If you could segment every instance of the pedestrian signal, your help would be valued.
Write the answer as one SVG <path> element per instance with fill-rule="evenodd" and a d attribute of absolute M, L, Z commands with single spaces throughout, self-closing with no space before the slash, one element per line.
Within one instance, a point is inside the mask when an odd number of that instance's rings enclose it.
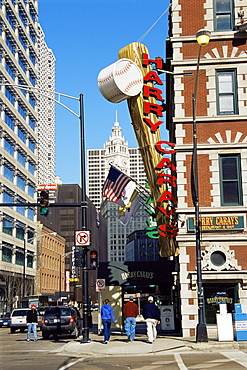
<path fill-rule="evenodd" d="M 98 266 L 98 252 L 96 251 L 90 251 L 90 266 L 92 269 L 96 269 Z"/>

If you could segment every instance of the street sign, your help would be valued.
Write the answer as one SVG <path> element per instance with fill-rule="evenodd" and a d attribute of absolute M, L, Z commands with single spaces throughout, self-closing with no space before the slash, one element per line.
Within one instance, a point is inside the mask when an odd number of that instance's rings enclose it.
<path fill-rule="evenodd" d="M 96 291 L 105 291 L 105 279 L 96 279 Z"/>
<path fill-rule="evenodd" d="M 90 232 L 88 231 L 76 231 L 75 234 L 75 242 L 76 246 L 85 246 L 90 245 Z"/>

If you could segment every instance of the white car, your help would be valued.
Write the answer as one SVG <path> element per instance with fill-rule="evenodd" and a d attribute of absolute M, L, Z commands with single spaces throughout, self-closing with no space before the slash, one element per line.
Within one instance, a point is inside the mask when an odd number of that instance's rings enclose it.
<path fill-rule="evenodd" d="M 26 318 L 27 320 L 27 313 L 32 309 L 28 308 L 20 308 L 18 309 L 14 309 L 11 314 L 10 321 L 10 332 L 13 333 L 17 330 L 18 330 L 19 328 L 22 333 L 27 327 L 27 323 Z"/>

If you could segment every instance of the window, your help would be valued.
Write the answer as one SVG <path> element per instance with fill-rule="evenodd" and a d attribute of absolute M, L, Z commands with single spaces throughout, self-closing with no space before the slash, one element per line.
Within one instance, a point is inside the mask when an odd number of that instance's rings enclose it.
<path fill-rule="evenodd" d="M 6 63 L 6 70 L 14 81 L 15 75 L 14 71 L 11 65 L 7 62 Z"/>
<path fill-rule="evenodd" d="M 28 208 L 28 218 L 33 221 L 34 219 L 34 213 L 35 215 L 34 209 Z"/>
<path fill-rule="evenodd" d="M 23 118 L 26 119 L 26 112 L 23 108 L 23 107 L 18 104 L 18 111 Z"/>
<path fill-rule="evenodd" d="M 2 260 L 3 262 L 7 262 L 11 263 L 12 261 L 12 249 L 8 248 L 4 246 L 2 248 Z"/>
<path fill-rule="evenodd" d="M 34 142 L 30 141 L 30 138 L 29 141 L 29 145 L 28 143 L 29 148 L 33 153 L 35 149 L 35 146 Z"/>
<path fill-rule="evenodd" d="M 24 235 L 25 233 L 24 228 L 25 230 L 25 225 L 21 223 L 19 224 L 17 224 L 16 227 L 16 237 L 19 239 L 24 240 Z"/>
<path fill-rule="evenodd" d="M 13 223 L 12 218 L 9 217 L 9 219 L 3 219 L 3 232 L 9 235 L 12 235 L 13 233 Z"/>
<path fill-rule="evenodd" d="M 26 142 L 26 135 L 22 129 L 18 127 L 18 136 L 25 144 Z"/>
<path fill-rule="evenodd" d="M 25 207 L 21 206 L 16 206 L 16 211 L 24 216 L 25 214 Z M 20 197 L 17 201 L 17 203 L 24 203 L 26 202 L 25 199 L 21 198 Z"/>
<path fill-rule="evenodd" d="M 10 194 L 9 193 L 4 191 L 3 194 L 3 203 L 14 203 L 14 196 Z M 9 208 L 14 208 L 12 207 L 11 207 Z"/>
<path fill-rule="evenodd" d="M 5 122 L 14 132 L 14 122 L 6 112 L 5 115 Z"/>
<path fill-rule="evenodd" d="M 24 253 L 19 251 L 16 251 L 16 264 L 18 265 L 22 265 L 23 267 L 24 263 Z"/>
<path fill-rule="evenodd" d="M 5 165 L 4 166 L 4 177 L 8 179 L 9 181 L 13 182 L 14 176 L 14 171 Z"/>
<path fill-rule="evenodd" d="M 32 129 L 33 131 L 35 128 L 35 123 L 33 119 L 29 118 L 29 125 Z"/>
<path fill-rule="evenodd" d="M 34 164 L 33 164 L 29 162 L 28 165 L 28 169 L 30 173 L 34 175 L 35 169 L 35 168 Z"/>
<path fill-rule="evenodd" d="M 14 96 L 6 86 L 5 94 L 8 99 L 12 104 L 13 105 L 15 104 L 15 100 Z"/>
<path fill-rule="evenodd" d="M 10 155 L 14 156 L 14 146 L 9 140 L 5 138 L 4 141 L 4 148 Z"/>
<path fill-rule="evenodd" d="M 32 268 L 33 268 L 33 255 L 28 255 L 27 258 L 27 267 Z"/>
<path fill-rule="evenodd" d="M 24 167 L 25 167 L 26 159 L 24 155 L 22 153 L 18 152 L 17 155 L 17 159 L 20 164 Z"/>
<path fill-rule="evenodd" d="M 25 191 L 25 189 L 26 181 L 24 179 L 19 176 L 17 176 L 17 186 L 24 191 Z"/>
<path fill-rule="evenodd" d="M 28 195 L 31 195 L 29 196 L 34 197 L 34 187 L 32 185 L 28 185 Z"/>
<path fill-rule="evenodd" d="M 214 6 L 215 26 L 215 31 L 232 30 L 234 25 L 234 11 L 233 13 L 234 7 L 234 0 L 214 0 Z"/>
<path fill-rule="evenodd" d="M 221 115 L 238 114 L 237 88 L 236 69 L 232 70 L 217 70 L 216 72 L 217 102 L 217 114 Z"/>
<path fill-rule="evenodd" d="M 241 174 L 240 155 L 223 155 L 219 157 L 220 161 L 220 178 L 221 198 L 221 202 L 222 206 L 233 206 L 242 205 L 242 189 Z"/>

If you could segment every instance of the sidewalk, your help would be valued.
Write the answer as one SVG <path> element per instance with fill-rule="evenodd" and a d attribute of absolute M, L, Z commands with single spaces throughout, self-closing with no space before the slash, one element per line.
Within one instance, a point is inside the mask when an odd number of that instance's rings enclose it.
<path fill-rule="evenodd" d="M 89 343 L 81 343 L 79 338 L 65 344 L 62 348 L 62 352 L 76 356 L 91 355 L 100 357 L 105 356 L 141 356 L 153 354 L 161 355 L 166 354 L 170 351 L 203 351 L 207 352 L 244 349 L 247 350 L 247 342 L 243 341 L 239 342 L 234 341 L 230 342 L 220 342 L 214 339 L 210 340 L 206 343 L 196 343 L 195 338 L 194 337 L 186 338 L 166 335 L 162 333 L 158 333 L 157 339 L 151 344 L 147 343 L 147 338 L 145 329 L 145 325 L 137 325 L 137 328 L 135 341 L 131 342 L 126 341 L 127 338 L 125 334 L 113 329 L 111 331 L 111 336 L 109 344 L 103 344 L 103 335 L 98 335 L 96 329 L 91 330 L 89 335 L 90 341 Z"/>
<path fill-rule="evenodd" d="M 119 356 L 144 355 L 155 353 L 162 354 L 168 350 L 172 350 L 180 348 L 186 347 L 186 343 L 184 342 L 182 338 L 168 337 L 159 337 L 151 344 L 147 343 L 147 337 L 141 334 L 137 334 L 135 340 L 132 342 L 127 342 L 126 339 L 127 339 L 126 335 L 119 332 L 112 331 L 110 341 L 108 344 L 103 344 L 103 336 L 94 333 L 90 333 L 90 343 L 81 343 L 79 338 L 64 345 L 62 352 L 70 353 L 75 355 L 85 355 L 94 354 L 94 356 L 99 356 L 99 357 L 111 355 Z"/>

